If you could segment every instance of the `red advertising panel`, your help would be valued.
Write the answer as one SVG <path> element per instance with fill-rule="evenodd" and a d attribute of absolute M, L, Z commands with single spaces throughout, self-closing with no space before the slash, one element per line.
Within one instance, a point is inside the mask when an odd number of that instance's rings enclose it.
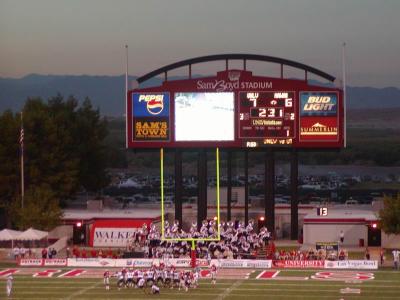
<path fill-rule="evenodd" d="M 339 139 L 339 125 L 338 102 L 338 92 L 300 92 L 300 122 L 299 139 L 301 142 L 322 141 L 330 141 L 337 142 Z"/>
<path fill-rule="evenodd" d="M 255 76 L 249 71 L 230 70 L 219 72 L 213 77 L 168 81 L 159 86 L 128 91 L 127 115 L 128 129 L 127 136 L 129 148 L 225 147 L 236 148 L 256 147 L 311 148 L 343 148 L 343 110 L 342 91 L 337 88 L 330 88 L 310 85 L 304 80 L 285 79 Z"/>

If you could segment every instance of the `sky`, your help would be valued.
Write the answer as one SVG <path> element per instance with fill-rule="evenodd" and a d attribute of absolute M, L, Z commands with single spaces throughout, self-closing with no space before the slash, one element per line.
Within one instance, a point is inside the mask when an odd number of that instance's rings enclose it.
<path fill-rule="evenodd" d="M 158 68 L 180 60 L 207 55 L 226 53 L 247 53 L 274 56 L 301 62 L 341 78 L 342 43 L 346 43 L 346 58 L 347 84 L 353 86 L 400 87 L 400 0 L 262 0 L 112 0 L 0 0 L 0 77 L 19 78 L 32 73 L 67 75 L 120 75 L 125 73 L 125 44 L 129 45 L 129 74 L 139 76 Z M 273 75 L 277 68 L 266 63 L 257 64 L 250 64 L 258 74 Z M 209 73 L 223 68 L 223 64 L 194 66 L 193 73 Z M 295 71 L 287 70 L 287 76 L 297 76 Z M 176 75 L 182 74 L 187 70 L 179 70 Z"/>

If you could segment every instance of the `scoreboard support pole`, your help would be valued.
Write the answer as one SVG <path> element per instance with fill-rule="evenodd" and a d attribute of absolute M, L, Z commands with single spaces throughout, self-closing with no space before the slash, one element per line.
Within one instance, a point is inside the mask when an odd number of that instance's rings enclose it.
<path fill-rule="evenodd" d="M 207 219 L 207 154 L 206 149 L 202 148 L 204 149 L 199 149 L 198 156 L 198 189 L 197 212 L 197 222 L 198 230 L 200 230 L 202 223 L 202 221 Z"/>
<path fill-rule="evenodd" d="M 231 213 L 232 193 L 232 150 L 230 149 L 228 149 L 227 154 L 227 221 L 230 221 L 231 219 Z"/>
<path fill-rule="evenodd" d="M 175 219 L 179 221 L 179 225 L 181 229 L 183 224 L 182 213 L 182 189 L 183 185 L 182 180 L 182 153 L 181 149 L 176 148 L 175 151 L 175 193 L 174 197 L 175 207 Z"/>
<path fill-rule="evenodd" d="M 264 177 L 265 181 L 265 217 L 267 229 L 271 232 L 275 238 L 275 204 L 274 200 L 275 174 L 275 164 L 274 153 L 272 149 L 267 149 L 265 153 L 265 173 Z"/>
<path fill-rule="evenodd" d="M 290 154 L 291 158 L 290 165 L 291 178 L 290 180 L 291 188 L 291 240 L 297 240 L 298 238 L 298 152 L 296 149 L 292 149 L 291 153 Z"/>
<path fill-rule="evenodd" d="M 245 226 L 249 225 L 248 224 L 249 218 L 249 209 L 248 211 L 249 205 L 249 193 L 248 174 L 248 151 L 246 148 L 244 151 L 244 156 L 245 154 L 244 160 L 245 184 L 244 189 L 245 187 L 245 200 L 244 198 L 245 204 Z"/>

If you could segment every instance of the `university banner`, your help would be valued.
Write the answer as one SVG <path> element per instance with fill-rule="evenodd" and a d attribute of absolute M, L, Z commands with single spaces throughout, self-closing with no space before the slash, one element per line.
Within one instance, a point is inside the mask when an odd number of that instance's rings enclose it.
<path fill-rule="evenodd" d="M 274 266 L 272 267 L 283 268 L 324 268 L 325 264 L 324 260 L 275 260 L 272 265 Z"/>

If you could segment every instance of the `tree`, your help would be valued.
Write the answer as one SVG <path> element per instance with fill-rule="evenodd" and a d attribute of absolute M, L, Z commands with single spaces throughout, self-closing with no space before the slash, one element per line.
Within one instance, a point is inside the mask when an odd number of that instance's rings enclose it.
<path fill-rule="evenodd" d="M 107 131 L 107 123 L 100 116 L 99 110 L 93 109 L 89 99 L 85 99 L 81 106 L 78 105 L 78 100 L 71 96 L 66 101 L 60 94 L 45 102 L 40 98 L 28 98 L 24 106 L 24 131 L 25 189 L 31 193 L 29 197 L 34 198 L 39 194 L 45 194 L 47 198 L 54 199 L 42 207 L 54 207 L 54 211 L 57 213 L 58 204 L 72 198 L 80 188 L 95 192 L 97 192 L 109 183 L 105 169 L 106 163 L 106 149 L 103 144 Z M 20 194 L 20 153 L 19 136 L 21 123 L 19 114 L 14 114 L 9 110 L 0 115 L 0 190 L 0 209 L 7 212 L 5 216 L 16 220 L 16 217 L 24 217 L 24 220 L 29 220 L 29 210 L 20 211 L 16 209 L 20 202 L 17 198 Z M 46 195 L 49 191 L 52 195 Z"/>
<path fill-rule="evenodd" d="M 89 99 L 87 97 L 77 111 L 75 140 L 76 150 L 79 156 L 79 171 L 78 176 L 80 184 L 87 190 L 93 192 L 97 192 L 109 184 L 109 179 L 106 173 L 106 165 L 107 153 L 104 141 L 108 133 L 107 128 L 107 123 L 105 119 L 101 119 L 99 110 L 94 110 Z"/>
<path fill-rule="evenodd" d="M 25 179 L 27 187 L 31 185 L 38 185 L 47 184 L 52 190 L 57 198 L 62 201 L 67 199 L 73 196 L 79 188 L 79 184 L 77 175 L 79 171 L 79 157 L 75 151 L 75 146 L 74 130 L 77 101 L 73 99 L 64 102 L 62 97 L 59 95 L 50 99 L 47 104 L 43 102 L 40 98 L 30 99 L 26 102 L 24 109 L 25 153 Z"/>
<path fill-rule="evenodd" d="M 1 218 L 4 223 L 0 225 L 9 227 L 11 224 L 7 212 L 20 188 L 18 171 L 19 169 L 19 146 L 18 142 L 19 132 L 19 123 L 13 113 L 8 110 L 3 113 L 0 117 L 0 192 L 0 208 L 4 217 Z"/>
<path fill-rule="evenodd" d="M 36 229 L 49 230 L 60 224 L 62 213 L 58 201 L 55 196 L 50 187 L 46 185 L 41 186 L 31 186 L 26 192 L 24 199 L 24 207 L 22 208 L 20 203 L 21 199 L 18 196 L 12 207 L 13 214 L 16 227 L 21 230 L 25 230 L 32 226 Z"/>
<path fill-rule="evenodd" d="M 379 214 L 381 221 L 381 227 L 385 233 L 390 234 L 400 234 L 400 193 L 398 193 L 396 197 L 384 196 L 384 209 L 380 210 Z"/>

